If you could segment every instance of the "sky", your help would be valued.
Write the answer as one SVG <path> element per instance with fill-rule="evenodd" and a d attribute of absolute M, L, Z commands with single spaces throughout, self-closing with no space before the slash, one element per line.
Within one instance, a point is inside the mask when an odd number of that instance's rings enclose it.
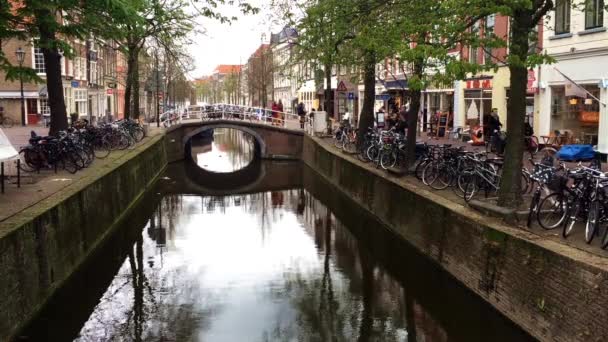
<path fill-rule="evenodd" d="M 193 37 L 193 44 L 188 48 L 195 61 L 194 70 L 188 74 L 191 78 L 195 78 L 211 74 L 218 64 L 244 64 L 252 53 L 258 48 L 261 43 L 262 33 L 266 33 L 266 43 L 270 38 L 270 32 L 277 32 L 280 27 L 273 18 L 269 0 L 249 0 L 250 4 L 261 9 L 257 15 L 243 15 L 236 6 L 227 5 L 220 7 L 219 11 L 226 16 L 237 16 L 238 20 L 230 24 L 223 24 L 218 21 L 205 18 L 199 19 L 200 24 L 197 30 L 206 32 L 202 33 L 196 32 Z"/>

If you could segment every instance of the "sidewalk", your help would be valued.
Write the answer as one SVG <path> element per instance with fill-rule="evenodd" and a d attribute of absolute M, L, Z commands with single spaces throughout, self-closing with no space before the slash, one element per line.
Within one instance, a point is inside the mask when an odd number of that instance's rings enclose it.
<path fill-rule="evenodd" d="M 528 232 L 536 236 L 540 239 L 556 242 L 566 247 L 584 251 L 602 257 L 608 257 L 608 250 L 601 249 L 598 244 L 601 239 L 601 235 L 595 238 L 591 245 L 585 244 L 584 235 L 584 227 L 580 226 L 575 227 L 574 231 L 571 236 L 567 239 L 562 238 L 561 233 L 562 231 L 561 227 L 551 230 L 545 230 L 535 223 L 531 228 L 525 227 L 525 220 L 515 227 Z M 425 189 L 442 197 L 472 210 L 475 210 L 469 207 L 461 196 L 456 194 L 451 188 L 439 191 L 425 185 Z M 387 172 L 385 177 L 394 178 L 397 182 L 411 184 L 418 187 L 424 184 L 413 176 L 409 175 L 399 177 Z M 342 152 L 342 157 L 351 161 L 365 168 L 378 170 L 378 172 L 382 171 L 370 163 L 364 163 L 355 157 Z M 333 145 L 333 138 L 328 137 L 317 140 L 327 148 L 340 151 Z M 458 142 L 454 140 L 441 139 L 437 140 L 428 140 L 428 143 L 433 144 L 449 143 L 454 142 L 453 146 L 457 146 Z M 603 229 L 600 228 L 600 234 L 603 234 Z M 602 169 L 606 169 L 605 163 Z M 467 144 L 461 142 L 458 144 Z M 470 147 L 466 150 L 472 150 Z M 492 218 L 488 217 L 488 219 L 498 219 Z"/>
<path fill-rule="evenodd" d="M 78 181 L 94 174 L 101 168 L 107 167 L 133 150 L 131 148 L 123 151 L 112 151 L 109 156 L 103 159 L 96 159 L 89 167 L 79 171 L 75 174 L 71 174 L 64 170 L 59 170 L 55 174 L 53 170 L 45 170 L 38 173 L 26 174 L 22 174 L 21 188 L 17 188 L 16 184 L 5 183 L 5 193 L 0 195 L 0 222 L 2 222 L 27 208 L 34 206 L 41 201 L 66 188 Z M 27 145 L 29 137 L 30 127 L 14 127 L 12 128 L 3 130 L 17 150 L 22 146 Z M 152 129 L 148 132 L 148 136 L 134 148 L 137 148 L 155 136 L 164 132 L 159 129 Z M 48 130 L 41 127 L 33 127 L 37 134 L 46 135 Z"/>

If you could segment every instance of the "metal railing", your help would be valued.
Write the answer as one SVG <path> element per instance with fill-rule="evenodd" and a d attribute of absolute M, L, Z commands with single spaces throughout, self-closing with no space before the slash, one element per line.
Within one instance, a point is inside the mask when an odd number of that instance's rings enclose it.
<path fill-rule="evenodd" d="M 302 130 L 301 118 L 296 114 L 274 111 L 270 109 L 229 104 L 214 104 L 212 105 L 189 106 L 186 112 L 180 114 L 174 111 L 174 110 L 161 114 L 161 120 L 163 127 L 169 127 L 173 125 L 188 122 L 223 120 L 228 120 L 241 121 L 280 127 L 296 130 Z"/>

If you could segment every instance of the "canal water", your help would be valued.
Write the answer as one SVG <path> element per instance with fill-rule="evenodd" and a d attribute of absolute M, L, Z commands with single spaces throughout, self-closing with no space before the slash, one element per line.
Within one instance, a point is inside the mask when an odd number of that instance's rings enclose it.
<path fill-rule="evenodd" d="M 376 341 L 527 341 L 531 338 L 475 295 L 395 236 L 384 226 L 302 164 L 253 162 L 253 140 L 242 132 L 218 130 L 193 142 L 192 161 L 171 165 L 159 181 L 128 214 L 125 221 L 82 268 L 59 291 L 38 316 L 21 334 L 20 341 Z M 231 173 L 242 176 L 239 170 L 250 173 L 251 185 L 229 180 Z M 218 187 L 214 174 L 221 174 L 225 186 Z"/>

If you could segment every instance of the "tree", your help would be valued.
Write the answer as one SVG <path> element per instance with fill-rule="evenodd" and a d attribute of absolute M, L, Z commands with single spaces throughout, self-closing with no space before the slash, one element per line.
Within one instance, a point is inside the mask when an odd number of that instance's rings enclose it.
<path fill-rule="evenodd" d="M 294 54 L 294 58 L 301 63 L 317 64 L 323 67 L 325 88 L 324 95 L 324 108 L 329 117 L 333 117 L 333 102 L 331 86 L 332 72 L 342 62 L 341 46 L 354 36 L 349 14 L 353 9 L 347 4 L 338 0 L 317 0 L 304 3 L 304 16 L 297 22 L 292 22 L 299 34 L 298 41 Z"/>
<path fill-rule="evenodd" d="M 41 48 L 44 58 L 46 73 L 46 80 L 51 118 L 51 125 L 49 134 L 53 135 L 68 127 L 65 102 L 64 102 L 60 63 L 62 56 L 73 57 L 73 52 L 70 43 L 72 39 L 89 40 L 91 33 L 103 35 L 109 11 L 116 13 L 123 13 L 128 12 L 128 7 L 124 2 L 117 0 L 94 0 L 83 2 L 77 2 L 70 0 L 58 0 L 49 2 L 44 0 L 25 0 L 21 3 L 9 3 L 14 7 L 7 12 L 3 5 L 0 12 L 4 21 L 8 16 L 9 29 L 1 29 L 2 35 L 11 35 L 17 29 L 21 33 L 14 35 L 22 39 L 29 37 L 37 37 L 35 42 L 36 46 Z M 18 73 L 31 75 L 31 71 L 21 69 Z"/>
<path fill-rule="evenodd" d="M 518 207 L 522 202 L 522 175 L 524 144 L 524 134 L 527 80 L 528 70 L 544 63 L 551 63 L 552 59 L 544 53 L 530 50 L 530 42 L 537 39 L 537 28 L 545 16 L 554 6 L 554 2 L 550 0 L 492 0 L 488 1 L 482 0 L 469 1 L 465 0 L 456 0 L 454 10 L 460 18 L 466 18 L 472 15 L 481 18 L 494 14 L 500 14 L 510 17 L 510 33 L 506 38 L 492 35 L 475 40 L 473 36 L 471 40 L 474 46 L 495 45 L 509 46 L 508 52 L 501 62 L 509 68 L 510 74 L 510 98 L 507 116 L 508 140 L 504 157 L 505 161 L 498 196 L 498 205 L 513 208 Z"/>

